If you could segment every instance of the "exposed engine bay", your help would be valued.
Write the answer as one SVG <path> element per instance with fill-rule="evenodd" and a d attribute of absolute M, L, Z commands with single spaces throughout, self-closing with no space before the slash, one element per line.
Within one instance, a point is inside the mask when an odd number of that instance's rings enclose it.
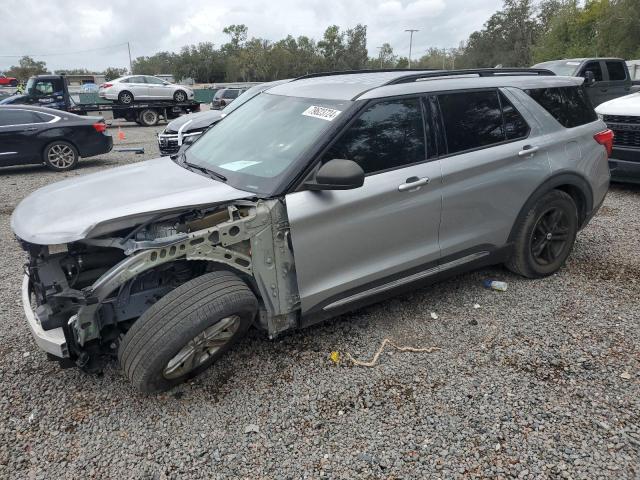
<path fill-rule="evenodd" d="M 298 326 L 300 304 L 285 204 L 278 200 L 239 201 L 232 204 L 191 210 L 179 213 L 160 213 L 153 215 L 135 226 L 62 245 L 43 246 L 22 242 L 23 247 L 29 254 L 28 272 L 32 306 L 43 330 L 62 329 L 66 340 L 67 363 L 74 363 L 88 370 L 97 370 L 104 355 L 116 355 L 120 338 L 141 314 L 171 290 L 195 277 L 214 270 L 230 269 L 244 279 L 260 300 L 260 311 L 256 324 L 272 337 L 284 331 Z"/>

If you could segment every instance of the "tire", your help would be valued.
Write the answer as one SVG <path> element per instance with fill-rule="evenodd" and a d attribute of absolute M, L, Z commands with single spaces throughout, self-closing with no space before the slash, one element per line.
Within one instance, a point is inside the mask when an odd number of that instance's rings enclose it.
<path fill-rule="evenodd" d="M 12 87 L 16 87 L 18 86 L 18 82 L 17 80 L 14 80 L 10 81 L 10 86 Z"/>
<path fill-rule="evenodd" d="M 178 91 L 174 92 L 173 98 L 175 102 L 181 103 L 186 101 L 188 97 L 187 96 L 186 92 L 182 90 L 176 90 Z"/>
<path fill-rule="evenodd" d="M 132 93 L 128 91 L 124 90 L 118 94 L 118 103 L 125 105 L 129 105 L 133 103 L 134 99 L 134 97 Z"/>
<path fill-rule="evenodd" d="M 136 389 L 144 393 L 164 391 L 204 371 L 229 349 L 244 334 L 251 324 L 258 309 L 258 303 L 256 297 L 244 282 L 232 272 L 216 271 L 190 280 L 166 295 L 148 309 L 133 325 L 124 337 L 119 348 L 118 356 L 120 367 Z M 175 360 L 197 342 L 202 341 L 204 335 L 226 326 L 217 339 L 216 350 L 211 351 L 212 346 L 196 345 L 200 355 L 194 355 L 191 367 L 183 361 Z M 217 338 L 209 336 L 210 343 Z"/>
<path fill-rule="evenodd" d="M 55 171 L 68 171 L 76 168 L 79 160 L 79 154 L 75 146 L 68 142 L 59 140 L 51 143 L 46 146 L 43 152 L 43 163 L 49 168 Z"/>
<path fill-rule="evenodd" d="M 506 265 L 509 270 L 528 278 L 541 278 L 551 275 L 556 272 L 563 266 L 573 247 L 578 229 L 578 213 L 576 205 L 571 196 L 564 192 L 557 190 L 552 190 L 540 198 L 531 209 L 521 217 L 516 225 L 514 240 L 514 253 Z"/>
<path fill-rule="evenodd" d="M 156 110 L 152 109 L 143 109 L 138 116 L 138 123 L 144 126 L 148 126 L 148 127 L 157 125 L 159 120 L 159 116 Z"/>

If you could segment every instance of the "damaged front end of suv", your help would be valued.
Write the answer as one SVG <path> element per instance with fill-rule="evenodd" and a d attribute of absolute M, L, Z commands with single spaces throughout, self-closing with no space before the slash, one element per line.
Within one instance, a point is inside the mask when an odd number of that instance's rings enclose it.
<path fill-rule="evenodd" d="M 166 294 L 188 281 L 214 271 L 231 271 L 246 283 L 260 302 L 254 323 L 273 336 L 297 325 L 299 308 L 297 285 L 285 205 L 282 201 L 244 198 L 174 211 L 147 212 L 126 217 L 114 218 L 89 226 L 83 234 L 31 234 L 21 220 L 28 216 L 35 200 L 29 199 L 15 211 L 12 221 L 14 229 L 22 246 L 29 256 L 23 284 L 23 302 L 29 325 L 40 347 L 68 366 L 75 364 L 89 371 L 100 370 L 104 359 L 117 355 L 121 339 L 136 319 Z M 56 244 L 44 244 L 44 237 L 74 239 Z M 171 161 L 163 159 L 164 168 L 170 168 Z M 68 226 L 70 222 L 62 217 L 59 222 Z M 188 172 L 190 178 L 203 178 Z M 43 202 L 47 197 L 37 192 Z M 48 198 L 55 203 L 55 193 Z M 83 221 L 74 217 L 78 226 Z"/>

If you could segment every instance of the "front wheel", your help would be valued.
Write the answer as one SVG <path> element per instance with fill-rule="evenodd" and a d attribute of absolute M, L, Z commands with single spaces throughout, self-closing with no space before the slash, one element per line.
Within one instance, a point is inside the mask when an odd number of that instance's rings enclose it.
<path fill-rule="evenodd" d="M 180 90 L 178 90 L 173 94 L 174 101 L 179 103 L 184 102 L 187 100 L 187 95 L 184 91 Z"/>
<path fill-rule="evenodd" d="M 133 325 L 125 335 L 119 348 L 119 363 L 125 374 L 138 390 L 145 393 L 151 393 L 166 390 L 198 374 L 208 368 L 244 334 L 251 324 L 258 308 L 257 299 L 245 283 L 233 273 L 219 271 L 206 274 L 185 283 L 162 298 L 148 309 Z"/>
<path fill-rule="evenodd" d="M 45 147 L 43 154 L 43 161 L 46 166 L 55 171 L 67 171 L 75 168 L 78 164 L 79 156 L 77 149 L 70 143 L 63 141 L 54 141 Z"/>
<path fill-rule="evenodd" d="M 18 85 L 18 81 L 16 80 L 11 80 L 10 82 L 10 86 L 13 87 L 17 87 Z"/>
<path fill-rule="evenodd" d="M 118 96 L 118 102 L 123 105 L 129 105 L 133 103 L 134 99 L 133 94 L 130 92 L 125 90 L 125 91 L 120 92 Z"/>
<path fill-rule="evenodd" d="M 578 229 L 578 218 L 576 205 L 571 196 L 564 192 L 558 190 L 554 190 L 541 197 L 529 211 L 518 221 L 514 242 L 514 252 L 511 258 L 506 264 L 507 268 L 514 272 L 529 278 L 541 278 L 555 273 L 563 266 L 571 251 L 574 244 Z"/>

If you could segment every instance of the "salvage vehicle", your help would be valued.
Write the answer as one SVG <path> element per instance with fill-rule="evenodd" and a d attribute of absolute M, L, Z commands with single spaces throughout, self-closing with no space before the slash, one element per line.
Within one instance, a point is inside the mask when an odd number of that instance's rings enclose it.
<path fill-rule="evenodd" d="M 612 179 L 621 182 L 640 183 L 640 93 L 636 93 L 612 100 L 599 105 L 596 109 L 597 113 L 614 133 L 613 150 L 609 162 Z"/>
<path fill-rule="evenodd" d="M 233 103 L 226 106 L 222 111 L 218 110 L 210 110 L 181 116 L 169 123 L 162 133 L 157 134 L 158 145 L 160 153 L 164 156 L 177 154 L 181 149 L 186 148 L 202 135 L 206 130 L 214 125 L 224 117 L 243 104 L 263 91 L 273 86 L 290 81 L 290 79 L 260 84 L 250 88 L 239 96 Z"/>
<path fill-rule="evenodd" d="M 15 87 L 18 85 L 18 81 L 16 78 L 12 77 L 8 77 L 4 74 L 0 74 L 0 86 L 8 86 Z"/>
<path fill-rule="evenodd" d="M 147 126 L 155 126 L 161 118 L 169 120 L 177 117 L 184 113 L 200 111 L 200 104 L 192 99 L 177 103 L 174 99 L 164 100 L 158 100 L 147 102 L 136 102 L 124 105 L 116 103 L 77 103 L 70 94 L 65 75 L 40 75 L 29 78 L 24 94 L 11 96 L 0 101 L 0 105 L 31 105 L 48 107 L 83 115 L 94 112 L 111 111 L 115 120 L 120 118 Z"/>
<path fill-rule="evenodd" d="M 80 116 L 52 109 L 29 106 L 0 106 L 0 166 L 31 164 L 43 164 L 55 171 L 67 171 L 76 167 L 80 159 L 107 153 L 112 150 L 113 142 L 112 137 L 107 132 L 107 126 L 102 117 L 94 117 Z"/>
<path fill-rule="evenodd" d="M 586 78 L 585 86 L 592 103 L 595 107 L 602 103 L 640 90 L 640 81 L 632 80 L 626 63 L 623 59 L 615 58 L 579 58 L 575 59 L 556 60 L 540 63 L 532 67 L 551 70 L 557 75 L 573 76 Z"/>
<path fill-rule="evenodd" d="M 99 86 L 98 94 L 102 98 L 110 100 L 116 100 L 123 105 L 129 105 L 136 101 L 147 100 L 172 100 L 179 103 L 194 99 L 195 94 L 192 89 L 183 85 L 176 85 L 157 77 L 146 75 L 128 75 L 104 83 Z"/>
<path fill-rule="evenodd" d="M 219 110 L 223 109 L 227 106 L 234 102 L 234 100 L 244 93 L 248 89 L 244 88 L 224 88 L 219 90 L 214 94 L 211 104 L 211 108 L 214 110 Z"/>
<path fill-rule="evenodd" d="M 205 370 L 254 325 L 273 337 L 448 276 L 487 265 L 502 263 L 527 278 L 541 278 L 559 271 L 570 253 L 578 231 L 587 224 L 603 202 L 610 182 L 607 161 L 613 136 L 591 107 L 580 79 L 554 76 L 547 70 L 515 69 L 481 69 L 451 71 L 379 70 L 310 75 L 268 89 L 233 112 L 175 159 L 163 157 L 49 185 L 27 196 L 13 211 L 11 227 L 29 257 L 21 293 L 27 322 L 39 346 L 54 357 L 89 371 L 99 370 L 105 358 L 115 357 L 134 387 L 146 393 L 167 389 Z"/>

